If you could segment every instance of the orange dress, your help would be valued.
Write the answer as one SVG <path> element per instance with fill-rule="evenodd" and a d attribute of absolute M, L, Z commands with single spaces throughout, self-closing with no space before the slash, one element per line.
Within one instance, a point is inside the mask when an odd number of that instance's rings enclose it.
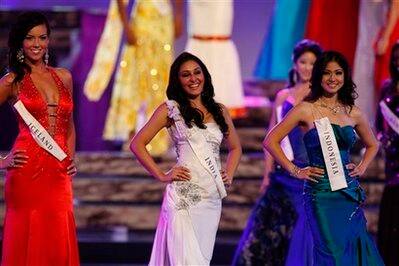
<path fill-rule="evenodd" d="M 71 178 L 67 173 L 67 167 L 71 162 L 69 155 L 61 162 L 37 144 L 31 135 L 27 126 L 18 114 L 19 133 L 14 144 L 13 150 L 25 150 L 29 158 L 26 164 L 21 168 L 9 168 L 6 174 L 5 185 L 5 195 L 6 211 L 4 224 L 2 257 L 1 266 L 72 266 L 79 265 L 79 259 L 75 226 L 73 211 Z M 53 69 L 48 68 L 57 85 L 59 93 L 59 101 L 56 110 L 56 116 L 54 124 L 49 122 L 48 108 L 47 104 L 35 86 L 29 74 L 25 75 L 20 85 L 18 96 L 28 110 L 51 135 L 63 150 L 67 152 L 67 131 L 73 107 L 71 95 Z"/>

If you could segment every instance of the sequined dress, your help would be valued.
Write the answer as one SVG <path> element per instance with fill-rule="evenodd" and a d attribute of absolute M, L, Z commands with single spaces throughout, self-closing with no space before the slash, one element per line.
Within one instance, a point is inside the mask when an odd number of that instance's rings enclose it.
<path fill-rule="evenodd" d="M 253 209 L 235 254 L 232 265 L 253 265 L 294 266 L 298 265 L 307 266 L 313 265 L 313 242 L 309 225 L 306 218 L 305 210 L 303 204 L 303 188 L 304 182 L 294 177 L 279 167 L 270 175 L 270 184 L 266 192 L 262 195 Z M 295 127 L 288 135 L 293 151 L 295 164 L 303 167 L 308 165 L 308 158 L 303 140 L 303 133 L 299 127 Z M 289 101 L 284 101 L 282 108 L 282 116 L 284 116 L 294 107 Z"/>
<path fill-rule="evenodd" d="M 149 265 L 157 266 L 162 265 L 209 265 L 212 257 L 216 234 L 221 214 L 221 200 L 212 176 L 203 167 L 193 151 L 187 140 L 194 131 L 200 130 L 204 135 L 208 144 L 210 145 L 213 154 L 220 169 L 220 160 L 219 149 L 223 136 L 217 124 L 215 123 L 206 123 L 206 129 L 201 129 L 195 126 L 186 129 L 181 135 L 174 123 L 168 130 L 170 135 L 173 140 L 177 155 L 177 164 L 187 167 L 190 171 L 191 178 L 189 182 L 183 181 L 176 181 L 168 184 L 165 192 Z M 179 113 L 176 103 L 168 101 L 169 117 L 176 119 L 176 115 Z"/>
<path fill-rule="evenodd" d="M 137 38 L 137 45 L 124 45 L 116 73 L 114 85 L 112 94 L 111 105 L 108 111 L 103 135 L 105 140 L 114 140 L 125 141 L 129 140 L 131 133 L 140 129 L 156 108 L 165 100 L 166 90 L 169 73 L 169 69 L 172 62 L 173 52 L 173 37 L 174 33 L 173 26 L 172 8 L 169 0 L 139 0 L 135 1 L 131 17 L 131 26 Z M 153 154 L 159 154 L 164 152 L 168 149 L 167 133 L 163 129 L 153 140 L 147 148 Z"/>
<path fill-rule="evenodd" d="M 399 136 L 388 124 L 384 123 L 384 119 L 379 109 L 378 108 L 376 123 L 376 130 L 382 135 L 380 140 L 385 154 L 385 166 L 386 186 L 385 186 L 380 205 L 377 241 L 379 249 L 384 260 L 387 265 L 399 265 L 399 255 L 398 251 L 399 243 Z M 386 83 L 381 92 L 381 98 L 395 115 L 399 118 L 399 94 L 394 81 Z"/>
<path fill-rule="evenodd" d="M 6 210 L 4 224 L 2 255 L 2 266 L 34 266 L 38 265 L 43 266 L 65 265 L 72 266 L 79 265 L 79 259 L 73 212 L 71 178 L 67 173 L 67 168 L 71 162 L 69 155 L 61 162 L 54 157 L 35 142 L 22 118 L 18 115 L 19 132 L 12 150 L 25 150 L 29 158 L 26 164 L 21 168 L 9 168 L 6 173 L 5 184 L 5 196 Z M 25 75 L 19 86 L 18 100 L 21 100 L 27 109 L 51 135 L 61 148 L 68 153 L 67 144 L 67 131 L 73 107 L 71 95 L 53 69 L 48 68 L 58 88 L 59 94 L 59 100 L 54 124 L 50 122 L 47 104 L 35 86 L 29 74 Z"/>

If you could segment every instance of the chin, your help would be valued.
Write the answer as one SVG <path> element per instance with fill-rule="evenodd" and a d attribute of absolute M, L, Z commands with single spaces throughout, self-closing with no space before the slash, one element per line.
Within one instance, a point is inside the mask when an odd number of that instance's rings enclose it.
<path fill-rule="evenodd" d="M 42 60 L 43 56 L 42 55 L 40 56 L 36 56 L 28 57 L 28 60 L 32 62 L 37 62 L 41 60 Z"/>

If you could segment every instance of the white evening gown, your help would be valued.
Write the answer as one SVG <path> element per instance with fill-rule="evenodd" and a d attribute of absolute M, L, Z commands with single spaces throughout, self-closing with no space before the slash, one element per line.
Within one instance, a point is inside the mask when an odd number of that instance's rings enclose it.
<path fill-rule="evenodd" d="M 354 64 L 353 79 L 356 85 L 359 96 L 356 100 L 356 104 L 364 111 L 369 120 L 371 125 L 374 125 L 375 113 L 377 105 L 376 103 L 378 99 L 375 99 L 374 76 L 375 57 L 373 45 L 383 22 L 385 12 L 384 11 L 385 5 L 384 1 L 376 1 L 362 0 L 360 3 L 358 30 L 358 38 Z"/>
<path fill-rule="evenodd" d="M 233 0 L 216 1 L 202 0 L 190 0 L 188 3 L 188 31 L 189 38 L 185 50 L 195 55 L 201 59 L 207 67 L 212 77 L 212 82 L 215 89 L 215 101 L 222 103 L 230 109 L 235 109 L 244 107 L 244 100 L 239 58 L 236 47 L 231 38 L 226 40 L 217 39 L 221 37 L 231 36 L 233 23 Z M 194 36 L 206 37 L 211 39 L 203 40 L 193 38 Z"/>
<path fill-rule="evenodd" d="M 185 128 L 185 134 L 179 134 L 178 129 L 174 123 L 168 130 L 174 143 L 177 154 L 177 164 L 187 167 L 190 171 L 191 177 L 190 181 L 176 181 L 167 185 L 164 197 L 159 219 L 149 265 L 153 266 L 168 265 L 209 265 L 212 257 L 215 240 L 220 218 L 222 205 L 218 191 L 212 176 L 205 169 L 200 163 L 187 140 L 187 136 L 190 136 L 190 132 L 197 130 L 201 130 L 205 137 L 208 144 L 212 147 L 212 151 L 220 170 L 220 157 L 219 150 L 223 135 L 216 123 L 206 123 L 207 129 L 201 129 L 194 125 L 191 129 Z M 173 112 L 178 112 L 176 105 L 168 101 L 169 113 L 170 118 Z"/>

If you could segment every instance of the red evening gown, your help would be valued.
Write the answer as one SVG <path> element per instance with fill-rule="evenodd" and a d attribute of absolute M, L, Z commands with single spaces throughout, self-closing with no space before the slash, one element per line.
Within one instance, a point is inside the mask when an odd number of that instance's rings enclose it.
<path fill-rule="evenodd" d="M 317 41 L 322 46 L 324 50 L 335 50 L 343 54 L 347 59 L 351 67 L 353 66 L 357 42 L 357 41 L 359 6 L 359 0 L 319 0 L 311 2 L 305 34 L 305 38 L 311 39 Z"/>
<path fill-rule="evenodd" d="M 27 126 L 18 114 L 19 133 L 14 144 L 13 150 L 25 150 L 29 158 L 27 163 L 21 168 L 9 168 L 6 174 L 5 185 L 5 192 L 6 212 L 4 224 L 2 259 L 1 266 L 72 266 L 79 265 L 79 259 L 73 211 L 71 178 L 67 173 L 67 167 L 71 161 L 69 156 L 61 162 L 37 144 L 31 135 Z M 67 152 L 67 131 L 73 107 L 71 95 L 53 69 L 48 68 L 57 86 L 59 93 L 59 100 L 56 111 L 55 123 L 49 123 L 48 105 L 35 86 L 29 74 L 26 74 L 20 84 L 17 100 L 21 100 L 27 109 L 42 125 L 52 136 L 61 148 Z"/>

